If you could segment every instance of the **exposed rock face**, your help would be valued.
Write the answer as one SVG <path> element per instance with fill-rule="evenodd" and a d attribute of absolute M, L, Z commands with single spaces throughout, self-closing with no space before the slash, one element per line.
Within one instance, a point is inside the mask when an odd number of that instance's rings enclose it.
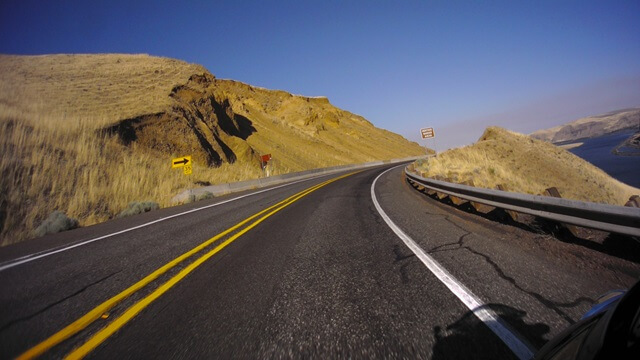
<path fill-rule="evenodd" d="M 170 200 L 176 193 L 197 186 L 254 179 L 266 174 L 259 160 L 261 155 L 271 154 L 268 174 L 279 174 L 337 165 L 406 157 L 424 154 L 424 148 L 398 135 L 375 127 L 362 117 L 334 107 L 326 97 L 304 97 L 277 90 L 269 90 L 230 80 L 216 79 L 205 67 L 176 60 L 145 55 L 107 54 L 21 56 L 0 54 L 0 155 L 0 245 L 24 240 L 55 209 L 79 220 L 82 227 L 115 217 L 133 201 L 153 200 L 162 206 L 170 205 Z M 187 155 L 192 155 L 192 174 L 187 176 L 171 167 L 171 159 Z"/>
<path fill-rule="evenodd" d="M 624 109 L 601 115 L 588 117 L 576 120 L 567 124 L 548 129 L 536 131 L 529 136 L 549 142 L 556 143 L 595 137 L 614 132 L 626 129 L 637 128 L 640 126 L 640 109 Z"/>
<path fill-rule="evenodd" d="M 67 128 L 81 124 L 89 131 L 96 129 L 115 135 L 134 153 L 141 151 L 153 157 L 165 159 L 190 154 L 198 164 L 205 164 L 211 167 L 236 163 L 259 168 L 259 154 L 272 154 L 281 171 L 297 171 L 320 167 L 404 157 L 423 154 L 423 148 L 394 133 L 375 127 L 364 118 L 333 106 L 326 97 L 310 97 L 295 95 L 279 90 L 270 90 L 231 80 L 216 79 L 205 67 L 176 60 L 144 55 L 106 54 L 92 55 L 0 56 L 0 111 L 7 116 L 13 116 L 35 124 L 47 124 L 53 128 Z"/>
<path fill-rule="evenodd" d="M 193 75 L 186 84 L 174 87 L 170 95 L 175 102 L 167 112 L 141 116 L 136 118 L 123 120 L 113 126 L 108 127 L 109 132 L 118 134 L 124 144 L 127 145 L 134 141 L 139 145 L 162 153 L 175 154 L 193 154 L 195 161 L 213 166 L 219 166 L 224 162 L 233 163 L 238 160 L 238 153 L 247 161 L 258 161 L 255 151 L 244 141 L 256 131 L 249 119 L 233 112 L 228 99 L 217 99 L 212 89 L 215 79 L 211 74 L 206 73 L 199 75 Z"/>
<path fill-rule="evenodd" d="M 417 144 L 408 142 L 400 136 L 375 127 L 364 118 L 334 107 L 326 97 L 304 97 L 277 90 L 268 90 L 235 81 L 217 79 L 208 72 L 192 75 L 185 84 L 174 86 L 169 95 L 173 101 L 167 111 L 122 120 L 105 128 L 109 133 L 118 135 L 124 145 L 134 144 L 164 154 L 192 154 L 198 163 L 216 167 L 224 163 L 253 163 L 258 166 L 260 153 L 273 153 L 275 157 L 301 170 L 315 166 L 304 165 L 316 161 L 319 166 L 368 161 L 381 158 L 403 157 L 407 154 L 419 154 L 423 151 Z"/>

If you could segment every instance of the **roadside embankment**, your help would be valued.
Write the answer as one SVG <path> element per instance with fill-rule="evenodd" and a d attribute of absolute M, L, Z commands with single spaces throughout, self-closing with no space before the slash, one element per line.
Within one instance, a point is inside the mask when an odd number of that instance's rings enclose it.
<path fill-rule="evenodd" d="M 640 190 L 622 183 L 616 180 L 597 167 L 561 148 L 544 141 L 496 127 L 489 127 L 475 144 L 447 151 L 434 158 L 415 161 L 415 170 L 424 176 L 443 179 L 456 183 L 473 182 L 476 187 L 494 189 L 500 184 L 508 191 L 532 194 L 542 194 L 546 188 L 557 187 L 563 198 L 615 205 L 624 205 L 632 195 L 640 194 Z"/>

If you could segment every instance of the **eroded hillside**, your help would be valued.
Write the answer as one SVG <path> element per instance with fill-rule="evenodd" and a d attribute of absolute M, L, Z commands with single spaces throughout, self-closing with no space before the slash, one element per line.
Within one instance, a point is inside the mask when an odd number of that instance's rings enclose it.
<path fill-rule="evenodd" d="M 237 81 L 216 79 L 212 74 L 206 73 L 192 75 L 184 85 L 175 86 L 169 94 L 173 101 L 167 111 L 123 120 L 107 128 L 108 133 L 117 134 L 125 144 L 134 142 L 156 152 L 176 154 L 194 154 L 195 161 L 215 167 L 225 163 L 233 164 L 237 161 L 258 166 L 260 154 L 270 153 L 282 172 L 305 170 L 312 168 L 401 157 L 420 154 L 423 150 L 417 145 L 396 134 L 375 127 L 364 118 L 332 106 L 326 97 L 307 97 L 254 87 Z"/>
<path fill-rule="evenodd" d="M 283 91 L 268 90 L 229 80 L 217 79 L 203 67 L 176 60 L 142 55 L 95 55 L 0 56 L 0 171 L 0 244 L 6 244 L 29 238 L 34 228 L 54 210 L 60 210 L 86 225 L 110 219 L 124 209 L 130 201 L 153 200 L 167 207 L 172 196 L 184 189 L 200 185 L 237 181 L 264 176 L 259 165 L 259 155 L 271 153 L 270 173 L 275 174 L 327 166 L 420 155 L 425 151 L 420 146 L 386 130 L 376 128 L 364 118 L 332 106 L 327 98 L 296 96 Z M 194 160 L 193 175 L 186 176 L 170 168 L 170 159 L 184 155 L 192 155 Z"/>

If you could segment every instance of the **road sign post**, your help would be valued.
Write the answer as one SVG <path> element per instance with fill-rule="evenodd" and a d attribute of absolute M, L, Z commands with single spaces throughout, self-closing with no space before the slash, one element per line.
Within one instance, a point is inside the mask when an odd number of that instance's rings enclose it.
<path fill-rule="evenodd" d="M 190 175 L 192 172 L 192 162 L 190 154 L 189 156 L 185 156 L 177 158 L 172 159 L 172 168 L 182 168 L 185 175 Z"/>
<path fill-rule="evenodd" d="M 266 172 L 266 167 L 271 159 L 272 158 L 271 154 L 261 155 L 261 168 L 263 171 L 263 176 Z"/>
<path fill-rule="evenodd" d="M 433 129 L 434 128 L 423 128 L 421 129 L 420 130 L 422 139 L 426 139 L 431 138 L 433 139 L 434 147 L 434 151 L 436 156 L 437 156 L 437 152 L 435 140 L 435 133 Z"/>

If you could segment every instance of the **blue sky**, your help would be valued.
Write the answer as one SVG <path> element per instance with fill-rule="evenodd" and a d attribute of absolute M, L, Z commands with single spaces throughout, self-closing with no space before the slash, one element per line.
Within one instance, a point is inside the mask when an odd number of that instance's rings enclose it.
<path fill-rule="evenodd" d="M 474 142 L 488 125 L 499 125 L 525 133 L 583 117 L 621 108 L 640 106 L 640 1 L 412 1 L 70 1 L 1 0 L 0 5 L 0 53 L 19 54 L 76 53 L 147 53 L 202 64 L 218 77 L 235 79 L 255 85 L 311 96 L 324 95 L 336 106 L 363 115 L 377 126 L 399 133 L 412 140 L 419 140 L 419 127 L 435 127 L 439 149 Z"/>

